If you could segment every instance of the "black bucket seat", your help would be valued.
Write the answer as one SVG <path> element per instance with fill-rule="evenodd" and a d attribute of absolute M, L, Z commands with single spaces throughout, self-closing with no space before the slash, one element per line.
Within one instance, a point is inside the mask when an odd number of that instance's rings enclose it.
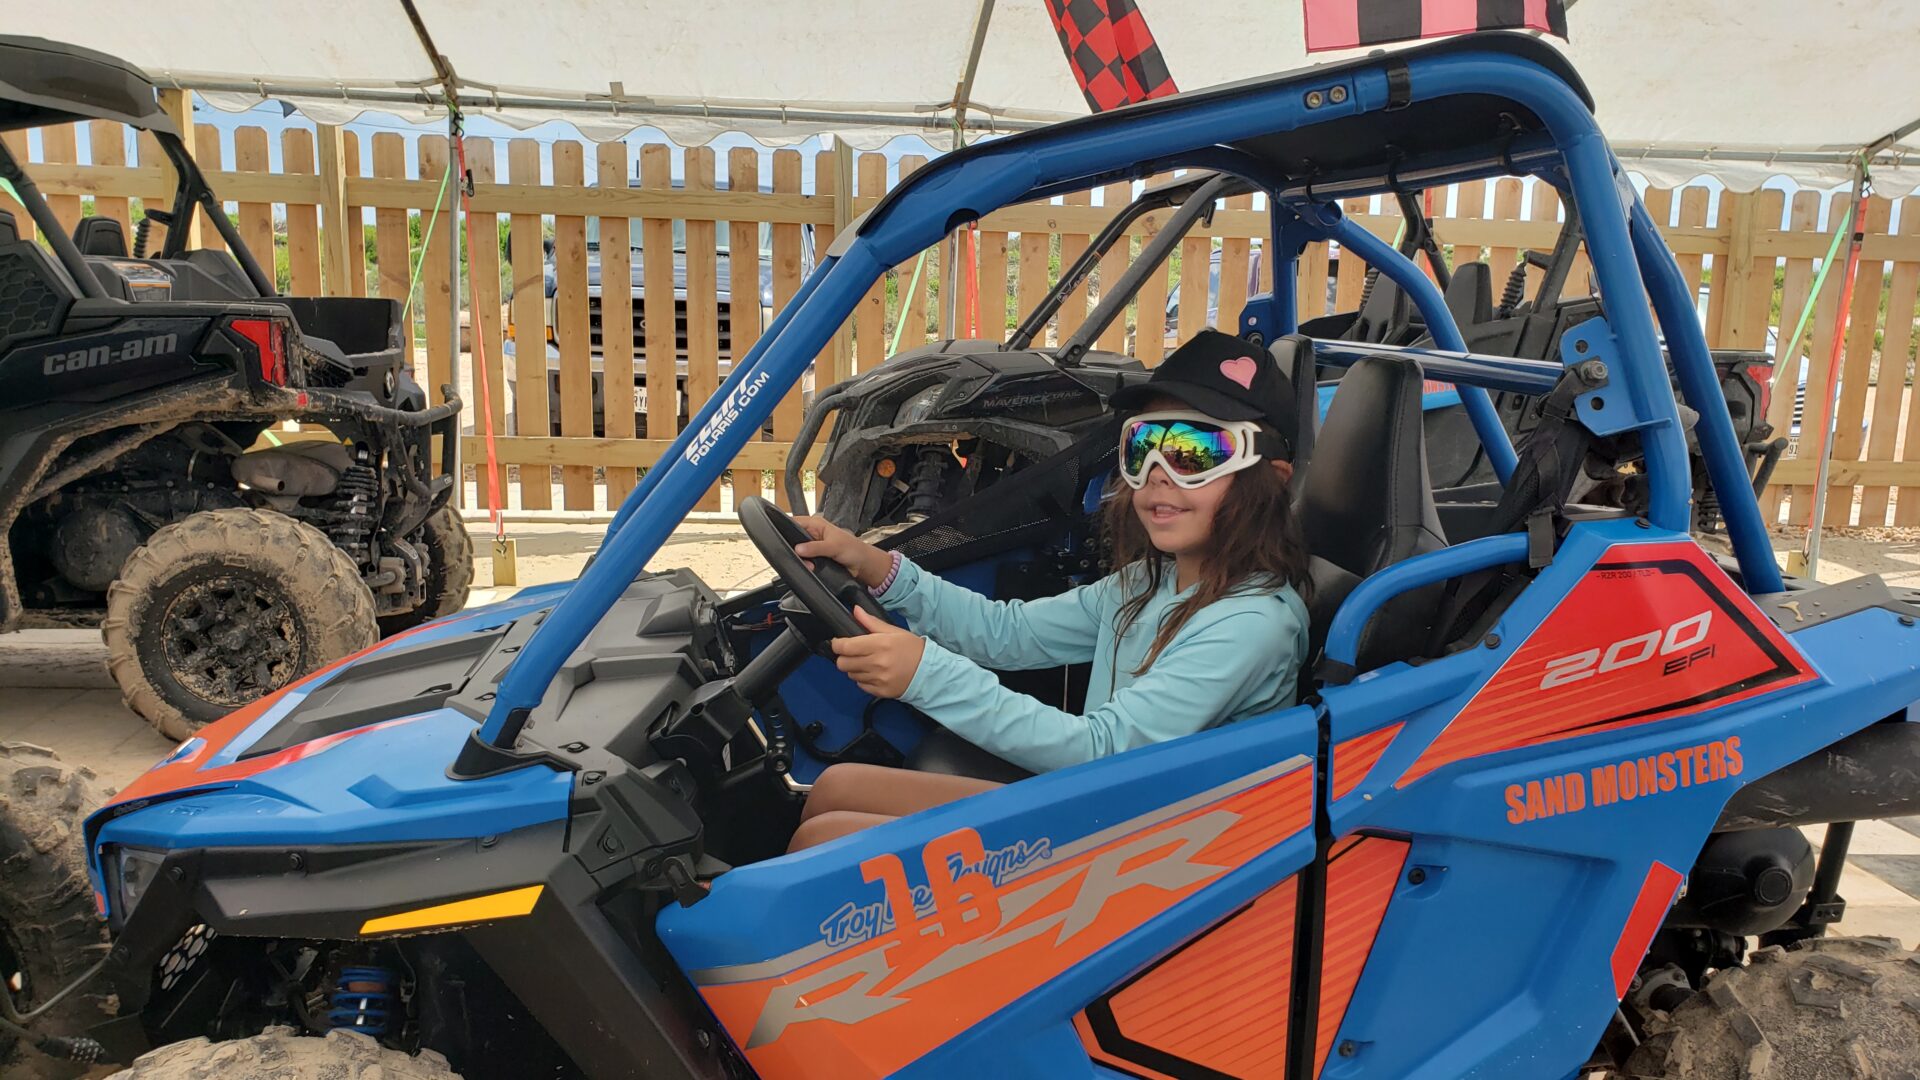
<path fill-rule="evenodd" d="M 1400 561 L 1447 546 L 1428 477 L 1422 408 L 1424 376 L 1418 362 L 1408 357 L 1375 356 L 1355 362 L 1342 379 L 1314 444 L 1312 467 L 1295 504 L 1313 561 L 1312 636 L 1316 655 L 1340 603 L 1361 580 Z M 1358 669 L 1363 671 L 1417 655 L 1427 642 L 1442 586 L 1433 586 L 1404 593 L 1385 604 L 1364 629 L 1358 652 Z"/>

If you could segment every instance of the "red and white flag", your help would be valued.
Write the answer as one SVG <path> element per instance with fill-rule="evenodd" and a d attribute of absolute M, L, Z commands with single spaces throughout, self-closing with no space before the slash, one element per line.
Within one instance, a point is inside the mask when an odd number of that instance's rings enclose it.
<path fill-rule="evenodd" d="M 1487 30 L 1532 29 L 1567 39 L 1564 0 L 1304 0 L 1306 51 L 1313 52 L 1361 47 Z"/>

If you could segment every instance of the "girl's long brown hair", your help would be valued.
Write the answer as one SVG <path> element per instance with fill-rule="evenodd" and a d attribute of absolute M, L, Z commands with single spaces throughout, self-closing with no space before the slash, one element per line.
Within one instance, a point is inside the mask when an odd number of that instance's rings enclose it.
<path fill-rule="evenodd" d="M 1136 675 L 1144 673 L 1190 618 L 1216 600 L 1242 592 L 1266 591 L 1290 584 L 1305 601 L 1310 595 L 1309 556 L 1292 504 L 1290 469 L 1280 470 L 1263 461 L 1225 477 L 1232 485 L 1216 511 L 1197 589 L 1164 616 L 1149 650 Z M 1116 477 L 1109 488 L 1105 521 L 1116 571 L 1138 574 L 1138 589 L 1120 607 L 1115 639 L 1125 635 L 1158 589 L 1164 575 L 1172 572 L 1172 560 L 1153 546 L 1132 505 L 1132 490 Z"/>

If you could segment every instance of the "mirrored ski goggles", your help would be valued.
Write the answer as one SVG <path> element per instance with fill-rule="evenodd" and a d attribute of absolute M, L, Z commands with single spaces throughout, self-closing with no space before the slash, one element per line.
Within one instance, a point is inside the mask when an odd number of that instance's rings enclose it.
<path fill-rule="evenodd" d="M 1174 485 L 1193 489 L 1258 462 L 1276 448 L 1255 421 L 1223 421 L 1193 411 L 1162 411 L 1137 414 L 1123 423 L 1120 438 L 1119 471 L 1123 480 L 1134 489 L 1144 488 L 1151 465 L 1160 464 Z"/>

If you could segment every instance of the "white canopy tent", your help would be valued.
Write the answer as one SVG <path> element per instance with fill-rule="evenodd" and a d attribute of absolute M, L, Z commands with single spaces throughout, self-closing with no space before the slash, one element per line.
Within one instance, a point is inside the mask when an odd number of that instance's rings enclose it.
<path fill-rule="evenodd" d="M 563 117 L 600 140 L 652 125 L 683 144 L 699 144 L 726 130 L 781 144 L 829 131 L 865 149 L 908 131 L 944 142 L 962 117 L 970 139 L 1086 113 L 1041 0 L 957 0 L 946 5 L 854 0 L 823 4 L 712 0 L 699 4 L 605 0 L 416 0 L 423 23 L 457 75 L 466 107 L 519 127 Z M 1920 37 L 1920 5 L 1907 0 L 1569 0 L 1569 53 L 1594 93 L 1601 123 L 1630 167 L 1665 185 L 1706 173 L 1745 191 L 1776 174 L 1821 187 L 1847 180 L 1860 149 L 1879 145 L 1873 171 L 1882 194 L 1901 195 L 1920 187 L 1920 68 L 1911 55 Z M 290 101 L 319 121 L 342 122 L 372 108 L 420 120 L 443 115 L 435 71 L 400 0 L 334 0 L 326 4 L 263 0 L 191 0 L 161 10 L 137 0 L 74 0 L 66 4 L 10 5 L 5 30 L 72 42 L 124 57 L 164 84 L 194 88 L 219 107 L 244 109 L 266 96 Z M 1306 65 L 1299 8 L 1292 0 L 1140 0 L 1177 84 L 1192 89 Z"/>

